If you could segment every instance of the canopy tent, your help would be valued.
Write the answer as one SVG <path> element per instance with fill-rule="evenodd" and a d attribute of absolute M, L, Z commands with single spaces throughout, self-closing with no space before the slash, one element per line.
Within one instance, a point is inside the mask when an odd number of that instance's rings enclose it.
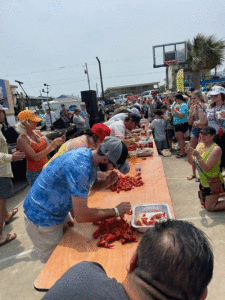
<path fill-rule="evenodd" d="M 67 95 L 62 95 L 57 98 L 55 98 L 51 101 L 49 101 L 49 103 L 50 109 L 54 110 L 59 116 L 60 111 L 62 110 L 61 105 L 64 104 L 66 108 L 67 109 L 68 109 L 72 106 L 80 106 L 81 100 L 79 96 Z M 42 103 L 42 106 L 45 111 L 48 109 L 48 103 L 47 101 Z"/>

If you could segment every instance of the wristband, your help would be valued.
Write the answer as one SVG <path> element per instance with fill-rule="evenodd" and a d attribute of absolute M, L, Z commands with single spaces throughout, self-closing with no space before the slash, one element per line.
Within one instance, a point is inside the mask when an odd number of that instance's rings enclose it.
<path fill-rule="evenodd" d="M 116 214 L 116 217 L 120 217 L 118 216 L 120 215 L 118 210 L 116 206 L 114 209 L 114 210 Z"/>
<path fill-rule="evenodd" d="M 131 141 L 135 142 L 135 138 L 131 138 Z"/>

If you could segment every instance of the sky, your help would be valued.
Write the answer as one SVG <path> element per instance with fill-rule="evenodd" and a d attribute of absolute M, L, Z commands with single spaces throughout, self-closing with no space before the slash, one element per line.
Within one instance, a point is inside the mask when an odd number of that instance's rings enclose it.
<path fill-rule="evenodd" d="M 165 75 L 165 68 L 153 68 L 153 59 L 152 46 L 157 45 L 192 40 L 199 32 L 208 36 L 214 34 L 219 39 L 225 39 L 225 0 L 219 0 L 126 0 L 11 0 L 0 0 L 0 79 L 9 80 L 10 84 L 15 84 L 15 80 L 23 81 L 23 87 L 29 96 L 39 96 L 44 87 L 44 83 L 50 85 L 49 96 L 56 97 L 62 95 L 80 95 L 80 91 L 89 90 L 87 76 L 84 72 L 86 62 L 88 68 L 91 90 L 97 90 L 99 95 L 101 91 L 101 86 L 97 56 L 101 63 L 104 90 L 110 87 L 156 82 L 164 83 Z M 224 70 L 224 64 L 219 70 Z M 22 91 L 19 86 L 18 92 Z M 47 94 L 42 92 L 43 97 Z"/>

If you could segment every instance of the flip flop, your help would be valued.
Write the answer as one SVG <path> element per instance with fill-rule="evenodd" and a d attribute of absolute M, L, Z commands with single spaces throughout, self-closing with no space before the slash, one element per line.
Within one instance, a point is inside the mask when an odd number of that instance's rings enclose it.
<path fill-rule="evenodd" d="M 189 181 L 194 179 L 195 178 L 197 177 L 195 176 L 193 174 L 191 175 L 188 177 L 187 176 L 187 180 L 189 180 Z"/>
<path fill-rule="evenodd" d="M 16 234 L 12 235 L 13 234 L 7 234 L 6 237 L 5 241 L 1 242 L 0 243 L 0 247 L 1 247 L 15 239 L 17 236 Z"/>
<path fill-rule="evenodd" d="M 12 211 L 12 214 L 8 221 L 5 222 L 5 225 L 7 225 L 11 222 L 13 217 L 17 214 L 18 210 L 18 208 L 14 208 Z"/>
<path fill-rule="evenodd" d="M 176 155 L 176 158 L 180 158 L 188 156 L 186 155 L 188 154 L 181 155 L 180 153 Z"/>

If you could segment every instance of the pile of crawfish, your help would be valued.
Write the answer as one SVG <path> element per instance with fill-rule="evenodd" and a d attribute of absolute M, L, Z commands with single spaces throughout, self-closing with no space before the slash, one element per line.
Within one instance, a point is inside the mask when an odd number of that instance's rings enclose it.
<path fill-rule="evenodd" d="M 110 187 L 111 191 L 119 193 L 121 191 L 128 191 L 135 187 L 139 187 L 145 184 L 144 183 L 142 180 L 142 177 L 138 174 L 136 174 L 136 175 L 132 177 L 133 176 L 119 176 L 118 180 Z"/>
<path fill-rule="evenodd" d="M 120 240 L 122 244 L 128 243 L 131 242 L 137 242 L 136 238 L 133 234 L 133 230 L 126 220 L 122 218 L 116 218 L 114 217 L 107 219 L 94 223 L 94 224 L 99 226 L 99 227 L 93 234 L 93 238 L 98 239 L 100 235 L 100 240 L 98 241 L 97 246 L 107 248 L 112 248 L 115 246 L 110 244 L 112 243 L 119 240 Z"/>

